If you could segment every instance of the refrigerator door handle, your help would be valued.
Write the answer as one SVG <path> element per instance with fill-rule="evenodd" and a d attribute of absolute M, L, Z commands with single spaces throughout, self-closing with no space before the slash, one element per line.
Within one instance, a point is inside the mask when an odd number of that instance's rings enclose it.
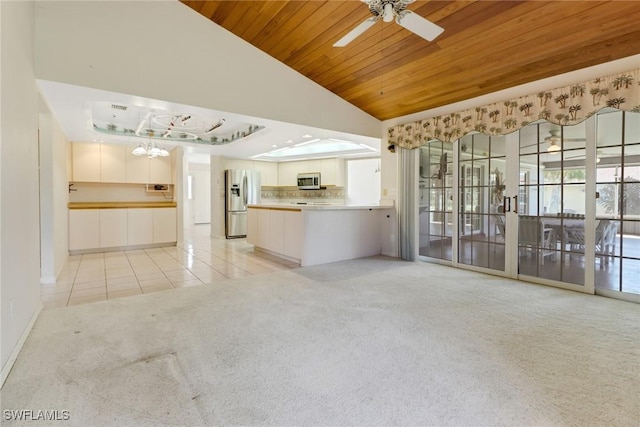
<path fill-rule="evenodd" d="M 248 201 L 248 196 L 247 191 L 248 193 L 247 177 L 245 174 L 243 177 L 243 192 L 244 202 L 245 208 L 246 208 Z"/>

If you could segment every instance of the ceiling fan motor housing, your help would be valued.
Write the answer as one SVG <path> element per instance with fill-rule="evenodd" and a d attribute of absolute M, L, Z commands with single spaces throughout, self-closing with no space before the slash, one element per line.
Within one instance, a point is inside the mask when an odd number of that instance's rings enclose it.
<path fill-rule="evenodd" d="M 415 0 L 363 0 L 369 7 L 370 12 L 378 19 L 382 19 L 386 22 L 390 22 L 394 16 L 397 17 L 401 16 L 408 4 L 412 3 Z"/>

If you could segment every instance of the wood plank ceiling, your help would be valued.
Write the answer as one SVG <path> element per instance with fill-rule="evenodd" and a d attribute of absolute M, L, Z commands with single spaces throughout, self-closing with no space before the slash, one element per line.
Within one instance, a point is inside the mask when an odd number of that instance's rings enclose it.
<path fill-rule="evenodd" d="M 336 49 L 332 44 L 361 22 L 371 16 L 367 6 L 359 1 L 300 1 L 198 1 L 182 0 L 184 4 L 380 120 L 384 120 L 449 104 L 525 83 L 640 53 L 640 1 L 416 1 L 407 8 L 444 28 L 445 32 L 432 42 L 420 38 L 394 22 L 388 23 L 379 22 L 346 47 Z"/>

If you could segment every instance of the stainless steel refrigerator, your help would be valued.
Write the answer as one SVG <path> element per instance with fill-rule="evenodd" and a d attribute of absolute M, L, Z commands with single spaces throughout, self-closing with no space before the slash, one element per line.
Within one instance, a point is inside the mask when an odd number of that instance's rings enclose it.
<path fill-rule="evenodd" d="M 227 238 L 235 238 L 246 237 L 247 229 L 247 205 L 260 203 L 261 192 L 260 177 L 260 173 L 255 171 L 247 170 L 225 170 L 225 233 Z"/>

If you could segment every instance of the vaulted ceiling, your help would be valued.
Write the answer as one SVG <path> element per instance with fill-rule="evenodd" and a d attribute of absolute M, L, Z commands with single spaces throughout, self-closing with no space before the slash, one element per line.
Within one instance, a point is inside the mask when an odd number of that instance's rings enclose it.
<path fill-rule="evenodd" d="M 380 21 L 344 48 L 331 46 L 354 27 L 371 16 L 367 5 L 359 1 L 306 1 L 296 0 L 274 1 L 201 1 L 181 0 L 184 4 L 380 120 L 384 120 L 445 105 L 544 78 L 626 57 L 640 53 L 640 1 L 416 1 L 406 8 L 443 27 L 445 31 L 431 43 L 393 22 L 387 23 Z"/>

